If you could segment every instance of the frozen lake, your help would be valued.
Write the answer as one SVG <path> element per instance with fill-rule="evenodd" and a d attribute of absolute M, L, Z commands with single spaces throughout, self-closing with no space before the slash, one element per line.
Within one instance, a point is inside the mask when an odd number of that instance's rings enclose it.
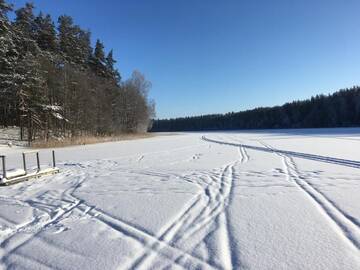
<path fill-rule="evenodd" d="M 153 138 L 56 149 L 60 174 L 7 187 L 0 187 L 0 268 L 7 269 L 292 269 L 360 269 L 360 128 L 347 129 L 320 129 L 162 134 Z M 7 154 L 9 168 L 21 167 L 21 148 L 0 146 L 0 154 Z M 48 151 L 41 150 L 42 161 L 51 162 Z"/>

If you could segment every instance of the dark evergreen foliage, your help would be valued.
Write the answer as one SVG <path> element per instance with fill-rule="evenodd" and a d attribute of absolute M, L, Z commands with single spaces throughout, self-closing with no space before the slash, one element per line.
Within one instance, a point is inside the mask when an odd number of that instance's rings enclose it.
<path fill-rule="evenodd" d="M 26 2 L 25 7 L 19 9 L 15 11 L 16 17 L 14 25 L 22 34 L 23 37 L 35 39 L 36 26 L 35 22 L 35 18 L 33 13 L 34 5 L 31 3 L 27 3 Z"/>
<path fill-rule="evenodd" d="M 51 18 L 50 14 L 45 16 L 41 13 L 36 17 L 35 21 L 36 27 L 36 40 L 39 47 L 43 50 L 45 50 L 55 52 L 58 50 L 57 38 L 56 34 L 55 25 Z"/>
<path fill-rule="evenodd" d="M 23 7 L 15 11 L 15 21 L 9 21 L 7 14 L 12 11 L 12 7 L 4 0 L 0 0 L 0 126 L 16 125 L 21 127 L 22 136 L 30 141 L 36 138 L 63 137 L 85 135 L 109 135 L 121 132 L 129 132 L 146 131 L 154 112 L 153 103 L 148 100 L 147 92 L 150 85 L 140 73 L 135 72 L 129 80 L 122 82 L 119 72 L 114 66 L 116 62 L 111 49 L 106 57 L 104 46 L 98 39 L 94 51 L 91 45 L 91 33 L 74 24 L 72 17 L 64 15 L 59 16 L 57 28 L 50 15 L 42 15 L 34 16 L 33 12 L 34 6 L 28 3 Z"/>
<path fill-rule="evenodd" d="M 360 87 L 356 86 L 354 88 L 341 90 L 331 95 L 318 95 L 307 100 L 287 103 L 282 106 L 260 108 L 239 112 L 233 112 L 225 114 L 219 114 L 159 120 L 154 121 L 151 131 L 190 131 L 213 130 L 257 129 L 284 128 L 314 128 L 337 127 L 349 127 L 360 126 Z"/>

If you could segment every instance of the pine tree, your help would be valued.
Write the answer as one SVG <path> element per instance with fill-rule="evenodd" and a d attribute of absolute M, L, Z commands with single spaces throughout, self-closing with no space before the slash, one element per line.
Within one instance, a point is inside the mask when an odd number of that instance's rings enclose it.
<path fill-rule="evenodd" d="M 35 38 L 36 40 L 36 28 L 35 17 L 33 13 L 34 5 L 30 3 L 26 3 L 24 7 L 19 9 L 15 11 L 16 16 L 15 21 L 13 24 L 13 29 L 15 33 L 14 41 L 18 50 L 20 54 L 19 55 L 21 59 L 29 52 L 35 55 L 39 53 L 39 48 L 36 43 Z"/>
<path fill-rule="evenodd" d="M 7 16 L 7 13 L 12 10 L 11 5 L 8 5 L 4 0 L 0 0 L 0 116 L 1 114 L 0 124 L 7 126 L 9 124 L 13 124 L 16 117 L 16 98 L 15 91 L 16 93 L 15 84 L 16 74 L 15 70 L 18 59 L 19 54 L 16 47 L 14 40 L 15 35 L 12 28 Z"/>
<path fill-rule="evenodd" d="M 73 49 L 77 46 L 76 41 L 76 37 L 75 39 L 76 33 L 75 28 L 73 24 L 73 19 L 69 16 L 64 15 L 59 17 L 58 22 L 58 28 L 59 36 L 58 34 L 59 42 L 59 47 L 61 52 L 66 60 L 70 61 L 68 62 L 73 62 Z"/>
<path fill-rule="evenodd" d="M 35 34 L 37 43 L 39 47 L 43 50 L 49 51 L 56 52 L 58 48 L 57 44 L 57 40 L 55 26 L 49 14 L 44 17 L 42 13 L 40 11 L 40 13 L 35 19 L 36 28 L 36 32 Z"/>
<path fill-rule="evenodd" d="M 33 138 L 35 129 L 41 130 L 44 121 L 45 107 L 48 105 L 44 78 L 43 78 L 39 60 L 30 53 L 27 53 L 23 59 L 17 64 L 17 73 L 20 74 L 16 83 L 19 85 L 17 93 L 18 103 L 19 101 L 18 107 L 20 114 L 21 127 L 26 126 L 28 130 L 28 139 L 30 143 Z"/>
<path fill-rule="evenodd" d="M 59 25 L 58 27 L 59 35 L 59 44 L 60 50 L 65 58 L 69 63 L 78 64 L 84 68 L 89 62 L 92 52 L 90 37 L 91 34 L 90 31 L 86 31 L 82 30 L 79 26 L 73 24 L 73 19 L 69 16 L 64 15 L 59 17 L 58 21 Z"/>
<path fill-rule="evenodd" d="M 94 55 L 95 59 L 102 63 L 106 62 L 105 61 L 104 45 L 103 44 L 99 39 L 97 39 L 95 48 Z"/>
<path fill-rule="evenodd" d="M 91 32 L 89 31 L 85 31 L 79 28 L 78 30 L 77 37 L 77 52 L 75 52 L 76 56 L 77 62 L 85 67 L 89 64 L 90 59 L 92 55 L 93 50 L 91 46 Z"/>
<path fill-rule="evenodd" d="M 121 81 L 121 77 L 119 72 L 115 67 L 116 62 L 117 62 L 113 57 L 113 50 L 110 50 L 110 51 L 107 56 L 105 60 L 107 69 L 109 74 L 109 77 L 113 78 L 117 84 Z"/>
<path fill-rule="evenodd" d="M 26 3 L 25 6 L 15 11 L 16 16 L 15 21 L 15 26 L 18 30 L 22 32 L 23 35 L 28 38 L 34 38 L 35 36 L 35 32 L 36 26 L 35 21 L 35 17 L 33 13 L 34 5 L 31 3 Z"/>
<path fill-rule="evenodd" d="M 94 51 L 94 54 L 92 58 L 91 63 L 92 68 L 95 73 L 96 74 L 101 77 L 108 77 L 106 65 L 105 61 L 106 61 L 105 57 L 104 46 L 100 40 L 98 39 L 97 39 Z"/>
<path fill-rule="evenodd" d="M 114 66 L 117 61 L 113 58 L 113 50 L 110 50 L 110 51 L 107 56 L 105 60 L 107 68 L 112 71 L 114 70 Z"/>

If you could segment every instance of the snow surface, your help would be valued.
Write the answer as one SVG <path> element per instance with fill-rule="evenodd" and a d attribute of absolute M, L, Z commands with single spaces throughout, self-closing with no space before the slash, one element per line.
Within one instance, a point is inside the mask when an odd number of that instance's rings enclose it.
<path fill-rule="evenodd" d="M 145 139 L 57 149 L 59 174 L 7 187 L 0 187 L 0 268 L 7 269 L 360 269 L 360 129 L 322 129 L 318 130 L 288 130 L 168 134 Z M 9 168 L 21 167 L 21 148 L 0 147 L 0 154 L 6 154 Z M 50 151 L 41 150 L 41 161 L 51 163 Z"/>
<path fill-rule="evenodd" d="M 4 146 L 8 147 L 8 144 L 13 145 L 22 146 L 26 146 L 27 144 L 27 142 L 26 141 L 22 141 L 20 137 L 20 129 L 17 127 L 0 128 L 0 152 L 1 154 Z"/>

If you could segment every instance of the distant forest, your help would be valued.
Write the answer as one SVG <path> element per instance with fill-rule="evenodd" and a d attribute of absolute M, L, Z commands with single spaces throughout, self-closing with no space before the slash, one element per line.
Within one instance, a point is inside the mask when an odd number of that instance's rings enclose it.
<path fill-rule="evenodd" d="M 232 112 L 224 114 L 217 114 L 188 117 L 171 119 L 157 120 L 153 123 L 152 131 L 156 132 L 173 131 L 192 131 L 215 130 L 255 129 L 286 128 L 314 128 L 337 127 L 351 127 L 360 126 L 360 86 L 352 87 L 354 88 L 341 90 L 330 95 L 318 95 L 309 99 L 301 101 L 296 101 L 279 106 L 271 107 L 262 107 L 250 110 L 238 112 Z"/>
<path fill-rule="evenodd" d="M 16 10 L 4 0 L 0 0 L 0 126 L 21 126 L 21 136 L 30 141 L 36 138 L 47 139 L 51 137 L 57 138 L 89 135 L 100 136 L 127 132 L 142 132 L 147 130 L 154 115 L 154 103 L 148 99 L 147 93 L 151 85 L 140 72 L 135 71 L 129 80 L 122 81 L 119 73 L 115 66 L 116 61 L 111 50 L 106 53 L 102 42 L 98 39 L 93 49 L 90 31 L 81 29 L 70 16 L 65 15 L 59 16 L 56 25 L 50 15 L 41 13 L 34 15 L 34 5 L 30 3 Z M 10 20 L 8 15 L 11 11 L 14 19 Z"/>

